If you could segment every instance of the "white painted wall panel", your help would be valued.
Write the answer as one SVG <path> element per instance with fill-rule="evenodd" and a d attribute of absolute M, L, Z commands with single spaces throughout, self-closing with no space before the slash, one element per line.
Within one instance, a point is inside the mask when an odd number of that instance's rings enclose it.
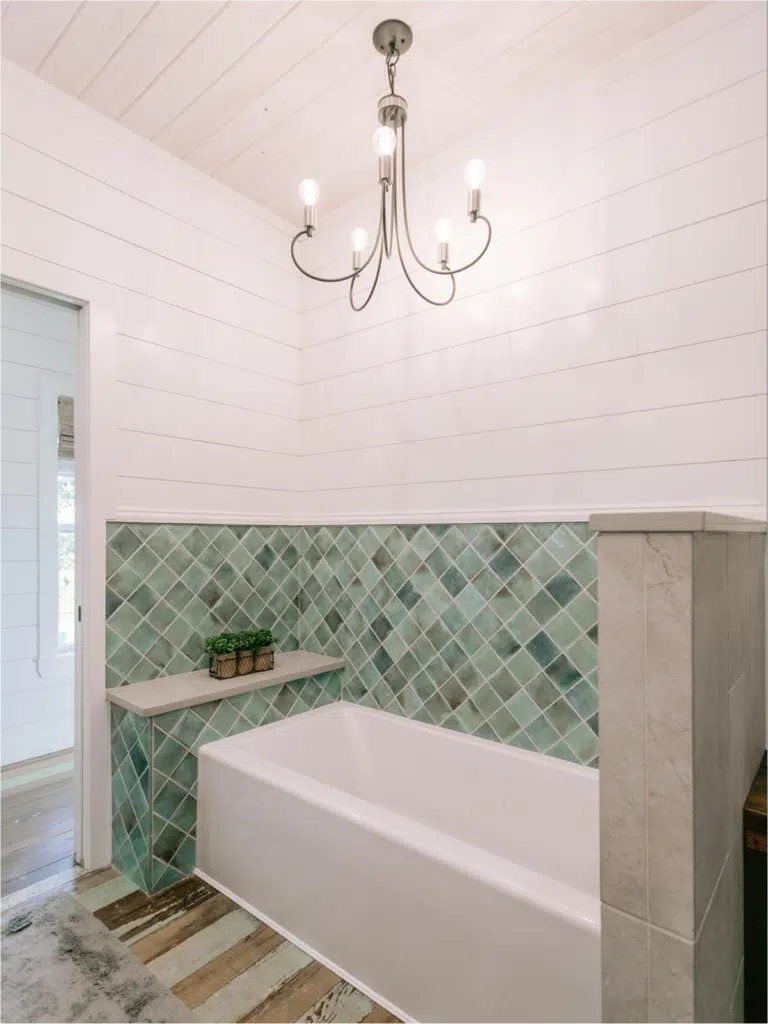
<path fill-rule="evenodd" d="M 430 223 L 462 201 L 459 169 L 468 155 L 482 155 L 490 168 L 483 206 L 494 222 L 494 242 L 483 263 L 458 279 L 459 293 L 452 306 L 435 310 L 410 293 L 396 264 L 386 267 L 378 293 L 362 315 L 349 311 L 343 288 L 306 284 L 303 323 L 302 445 L 308 519 L 439 518 L 537 514 L 554 518 L 598 508 L 693 506 L 765 514 L 766 254 L 766 4 L 712 5 L 531 107 L 510 97 L 504 120 L 412 171 L 409 197 L 414 233 L 428 259 L 434 245 Z M 332 272 L 347 251 L 349 229 L 361 222 L 362 203 L 352 203 L 322 221 L 311 265 Z M 453 252 L 457 263 L 471 254 L 468 228 L 457 230 Z"/>
<path fill-rule="evenodd" d="M 0 412 L 3 427 L 0 487 L 2 494 L 2 529 L 0 533 L 0 553 L 3 595 L 0 640 L 2 713 L 0 738 L 3 765 L 72 746 L 74 734 L 74 712 L 58 714 L 48 702 L 53 681 L 47 669 L 42 677 L 38 671 L 39 643 L 38 607 L 41 576 L 38 561 L 38 528 L 40 520 L 38 497 L 41 457 L 38 428 L 41 418 L 40 403 L 44 395 L 54 402 L 55 390 L 47 391 L 48 384 L 67 382 L 68 393 L 74 393 L 74 371 L 78 330 L 78 311 L 60 304 L 44 301 L 3 288 L 1 305 L 2 323 L 0 342 L 2 393 Z M 54 683 L 68 708 L 74 700 L 73 662 L 70 655 L 61 662 Z M 53 474 L 56 464 L 55 439 L 51 439 L 48 467 Z M 49 566 L 51 586 L 55 586 L 57 567 Z M 28 726 L 22 734 L 17 731 L 20 724 Z M 55 407 L 48 410 L 55 423 Z M 50 522 L 55 535 L 55 520 Z"/>
<path fill-rule="evenodd" d="M 3 594 L 12 595 L 27 594 L 37 594 L 37 559 L 20 561 L 8 560 L 3 562 L 1 586 Z M 7 521 L 4 516 L 3 522 Z M 34 498 L 29 500 L 34 502 Z"/>
<path fill-rule="evenodd" d="M 37 528 L 9 528 L 3 527 L 0 531 L 0 553 L 4 559 L 33 560 L 37 558 Z M 6 621 L 6 613 L 9 609 L 4 606 L 2 620 L 4 624 Z M 12 623 L 7 624 L 31 624 L 29 623 Z"/>
<path fill-rule="evenodd" d="M 128 507 L 135 517 L 187 516 L 202 504 L 193 498 L 197 481 L 205 494 L 215 481 L 236 491 L 240 519 L 259 518 L 259 490 L 273 487 L 293 498 L 298 457 L 299 307 L 298 278 L 287 254 L 288 227 L 279 219 L 9 63 L 3 61 L 4 271 L 31 286 L 41 279 L 61 293 L 94 303 L 115 346 L 104 357 L 109 379 L 98 382 L 101 392 L 115 409 L 115 449 L 128 457 L 114 461 L 115 475 L 109 486 L 116 516 Z M 37 365 L 47 359 L 54 335 L 45 323 L 33 329 L 9 323 L 8 358 Z M 98 77 L 91 85 L 112 113 L 136 85 L 141 72 L 113 62 L 110 82 Z M 196 18 L 209 18 L 227 5 L 211 4 L 207 14 L 190 6 L 185 32 Z M 158 508 L 151 497 L 162 476 L 167 485 Z M 212 478 L 204 477 L 204 466 L 216 467 Z M 174 457 L 165 457 L 166 445 L 173 446 Z M 10 439 L 22 453 L 23 440 Z"/>
<path fill-rule="evenodd" d="M 36 595 L 32 594 L 24 595 L 6 595 L 2 596 L 1 615 L 3 628 L 26 626 L 35 626 L 37 619 L 37 606 Z M 6 542 L 6 534 L 31 534 L 32 540 L 36 541 L 36 531 L 10 531 L 3 529 L 0 534 L 4 546 Z M 22 557 L 26 553 L 19 549 L 17 553 Z"/>

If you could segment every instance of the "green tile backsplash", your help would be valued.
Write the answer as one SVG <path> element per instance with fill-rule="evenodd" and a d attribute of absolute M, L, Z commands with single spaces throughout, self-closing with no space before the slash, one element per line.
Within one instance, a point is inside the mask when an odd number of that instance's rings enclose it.
<path fill-rule="evenodd" d="M 433 724 L 585 764 L 597 765 L 598 745 L 596 554 L 586 523 L 309 527 L 302 538 L 299 636 L 302 648 L 347 659 L 341 698 Z"/>
<path fill-rule="evenodd" d="M 282 650 L 304 649 L 347 658 L 345 670 L 146 719 L 112 706 L 113 854 L 115 865 L 148 892 L 163 888 L 191 871 L 195 856 L 197 754 L 200 744 L 301 712 L 339 698 L 470 734 L 595 767 L 598 763 L 596 552 L 585 523 L 403 525 L 290 527 L 109 524 L 107 552 L 107 686 L 116 686 L 205 667 L 204 637 L 226 629 L 241 630 L 255 623 L 275 630 Z"/>
<path fill-rule="evenodd" d="M 204 638 L 225 630 L 240 631 L 254 624 L 274 629 L 282 651 L 298 649 L 299 527 L 207 526 L 140 524 L 108 524 L 107 540 L 106 641 L 107 653 L 106 686 L 111 687 L 199 669 L 205 666 Z"/>

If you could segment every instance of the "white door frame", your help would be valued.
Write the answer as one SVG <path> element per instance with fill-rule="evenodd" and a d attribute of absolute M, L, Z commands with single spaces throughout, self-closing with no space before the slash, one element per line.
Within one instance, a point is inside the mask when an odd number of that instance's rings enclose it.
<path fill-rule="evenodd" d="M 76 504 L 76 590 L 82 611 L 82 621 L 76 625 L 75 688 L 75 755 L 76 859 L 89 871 L 111 863 L 111 778 L 109 714 L 105 688 L 106 521 L 114 516 L 114 467 L 112 462 L 115 406 L 113 402 L 116 324 L 101 296 L 82 294 L 83 276 L 17 251 L 4 249 L 3 281 L 32 292 L 80 305 L 76 374 L 75 432 L 77 448 L 75 464 Z"/>
<path fill-rule="evenodd" d="M 75 763 L 76 797 L 79 821 L 77 856 L 86 869 L 95 869 L 112 863 L 110 718 L 105 689 L 105 670 L 106 520 L 113 513 L 112 438 L 115 409 L 110 403 L 114 376 L 115 329 L 113 320 L 86 298 L 79 315 L 78 354 L 76 380 L 75 434 L 78 446 L 76 461 L 76 552 L 81 551 L 79 596 L 82 610 L 76 669 L 81 684 L 76 687 L 76 759 Z"/>

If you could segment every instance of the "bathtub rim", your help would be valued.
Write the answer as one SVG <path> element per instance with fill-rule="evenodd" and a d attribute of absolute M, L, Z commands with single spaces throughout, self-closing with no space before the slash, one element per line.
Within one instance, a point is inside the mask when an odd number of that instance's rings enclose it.
<path fill-rule="evenodd" d="M 499 891 L 566 920 L 571 924 L 596 935 L 600 934 L 601 901 L 599 891 L 593 895 L 451 835 L 361 798 L 255 753 L 251 753 L 247 768 L 228 752 L 243 749 L 236 741 L 247 734 L 242 734 L 205 744 L 199 750 L 200 759 L 218 760 L 232 769 L 257 778 L 266 784 L 346 819 L 388 840 L 399 843 L 420 854 L 433 858 L 452 869 L 461 871 L 477 881 L 493 886 Z M 353 709 L 353 714 L 394 717 L 383 711 L 359 707 L 348 702 L 336 702 L 259 728 L 258 732 L 288 727 L 307 716 L 323 718 Z M 546 756 L 451 732 L 445 738 L 482 744 L 483 751 L 501 747 L 500 753 L 533 760 L 539 765 Z M 395 721 L 444 734 L 446 729 L 395 717 Z M 560 770 L 579 769 L 593 779 L 596 770 L 564 762 Z M 198 843 L 202 823 L 199 808 Z"/>
<path fill-rule="evenodd" d="M 490 752 L 494 751 L 494 756 L 511 756 L 522 761 L 548 767 L 567 774 L 571 774 L 599 784 L 599 769 L 558 758 L 536 751 L 531 751 L 498 741 L 493 741 L 402 716 L 380 709 L 376 709 L 349 701 L 338 700 L 313 709 L 221 739 L 212 741 L 204 746 L 210 747 L 244 737 L 257 729 L 260 733 L 266 730 L 275 732 L 311 715 L 315 718 L 349 717 L 353 719 L 357 717 L 390 721 L 410 730 L 439 736 L 445 740 Z"/>

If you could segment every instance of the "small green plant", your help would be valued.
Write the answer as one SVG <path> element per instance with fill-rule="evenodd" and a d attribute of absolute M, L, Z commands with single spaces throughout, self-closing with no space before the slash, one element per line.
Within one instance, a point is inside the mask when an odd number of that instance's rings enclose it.
<path fill-rule="evenodd" d="M 277 643 L 277 639 L 270 629 L 263 629 L 255 631 L 257 634 L 257 639 L 256 648 L 268 648 L 273 646 Z"/>
<path fill-rule="evenodd" d="M 213 637 L 205 639 L 205 650 L 211 655 L 223 655 L 235 652 L 239 649 L 239 634 L 225 633 Z"/>
<path fill-rule="evenodd" d="M 253 629 L 240 634 L 241 640 L 241 649 L 259 650 L 259 649 L 272 646 L 277 641 L 270 629 Z"/>
<path fill-rule="evenodd" d="M 276 642 L 276 638 L 270 629 L 254 629 L 236 633 L 225 632 L 219 635 L 205 640 L 205 650 L 211 655 L 222 655 L 245 650 L 258 650 L 262 648 L 272 647 Z"/>

